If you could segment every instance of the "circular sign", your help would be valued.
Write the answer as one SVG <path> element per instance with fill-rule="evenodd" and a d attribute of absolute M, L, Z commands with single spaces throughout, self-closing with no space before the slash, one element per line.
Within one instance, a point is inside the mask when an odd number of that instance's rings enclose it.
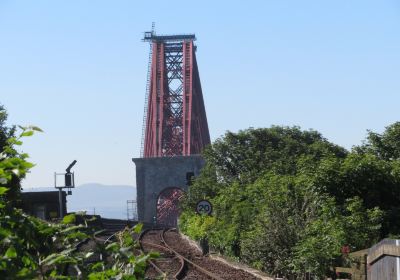
<path fill-rule="evenodd" d="M 202 214 L 211 215 L 212 211 L 212 207 L 211 203 L 207 200 L 202 200 L 198 202 L 196 206 L 196 211 L 198 214 Z"/>

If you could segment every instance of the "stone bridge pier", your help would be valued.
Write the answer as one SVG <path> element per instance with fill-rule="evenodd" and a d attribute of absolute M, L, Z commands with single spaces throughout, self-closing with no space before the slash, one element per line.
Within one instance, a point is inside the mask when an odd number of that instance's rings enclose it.
<path fill-rule="evenodd" d="M 188 179 L 193 176 L 198 176 L 202 167 L 204 166 L 204 159 L 199 155 L 192 155 L 188 156 L 159 157 L 137 158 L 132 159 L 136 166 L 137 209 L 138 213 L 138 221 L 146 223 L 163 223 L 158 212 L 162 208 L 157 206 L 164 201 L 162 194 L 172 189 L 179 189 L 185 192 L 188 190 Z M 166 213 L 169 217 L 169 221 L 174 220 L 175 224 L 168 221 L 168 225 L 172 226 L 176 225 L 177 216 L 176 212 Z M 168 212 L 169 208 L 167 203 L 162 210 Z M 172 206 L 170 210 L 173 211 Z"/>

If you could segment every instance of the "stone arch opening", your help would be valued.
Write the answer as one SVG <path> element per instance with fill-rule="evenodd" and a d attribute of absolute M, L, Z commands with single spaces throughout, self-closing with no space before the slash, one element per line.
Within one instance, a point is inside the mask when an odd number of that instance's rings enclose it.
<path fill-rule="evenodd" d="M 172 187 L 163 190 L 160 193 L 157 200 L 157 224 L 173 227 L 177 227 L 177 221 L 180 213 L 179 202 L 182 198 L 184 194 L 183 190 L 177 187 Z"/>

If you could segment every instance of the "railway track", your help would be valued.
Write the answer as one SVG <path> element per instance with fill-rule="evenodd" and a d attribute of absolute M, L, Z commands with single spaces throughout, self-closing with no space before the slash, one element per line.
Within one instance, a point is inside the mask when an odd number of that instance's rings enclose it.
<path fill-rule="evenodd" d="M 200 251 L 194 247 L 186 240 L 182 239 L 181 235 L 174 229 L 148 229 L 141 232 L 139 236 L 133 234 L 134 238 L 138 240 L 140 247 L 140 251 L 135 249 L 135 254 L 148 253 L 151 251 L 159 253 L 159 257 L 149 261 L 149 265 L 146 271 L 145 279 L 183 279 L 187 280 L 194 279 L 201 280 L 206 279 L 217 280 L 230 279 L 228 280 L 243 279 L 260 279 L 244 271 L 202 255 Z M 90 251 L 99 243 L 105 244 L 117 241 L 120 232 L 114 225 L 108 228 L 104 227 L 102 231 L 96 233 L 92 239 L 87 239 L 77 244 L 76 249 L 80 251 Z M 103 257 L 99 254 L 94 254 L 86 261 L 90 263 L 100 261 Z"/>
<path fill-rule="evenodd" d="M 258 278 L 242 270 L 239 270 L 217 261 L 204 256 L 196 249 L 192 247 L 189 243 L 182 239 L 179 233 L 174 229 L 144 230 L 138 239 L 143 252 L 155 251 L 160 252 L 160 258 L 152 261 L 146 275 L 147 279 L 154 279 L 161 276 L 162 279 L 211 279 L 216 280 L 231 279 L 248 279 L 250 280 Z"/>
<path fill-rule="evenodd" d="M 94 233 L 93 236 L 86 238 L 75 244 L 74 250 L 82 252 L 94 252 L 92 255 L 85 259 L 85 264 L 95 263 L 103 260 L 106 256 L 102 253 L 96 250 L 100 244 L 102 245 L 106 245 L 110 243 L 115 242 L 120 238 L 119 234 L 120 234 L 135 223 L 129 222 L 131 221 L 112 219 L 101 219 L 101 223 L 96 225 L 96 228 L 101 230 Z M 80 272 L 78 267 L 68 264 L 65 267 L 66 274 L 73 276 L 77 276 Z"/>
<path fill-rule="evenodd" d="M 93 235 L 93 238 L 86 238 L 75 245 L 75 250 L 83 252 L 88 252 L 93 250 L 99 243 L 104 244 L 112 242 L 115 237 L 115 232 L 111 234 L 106 231 L 108 230 L 104 229 Z M 78 276 L 80 272 L 78 268 L 69 264 L 67 264 L 65 268 L 66 273 L 71 276 Z M 102 260 L 103 256 L 99 253 L 95 253 L 85 260 L 85 264 L 95 263 Z"/>
<path fill-rule="evenodd" d="M 125 229 L 126 226 L 131 227 L 135 225 L 137 223 L 131 221 L 125 220 L 113 219 L 101 218 L 101 223 L 102 227 L 106 230 L 106 233 L 111 235 L 112 234 Z"/>
<path fill-rule="evenodd" d="M 141 233 L 138 240 L 139 240 L 141 250 L 146 253 L 151 251 L 155 251 L 160 253 L 160 257 L 149 262 L 150 266 L 146 272 L 146 278 L 153 279 L 161 276 L 164 279 L 182 279 L 185 269 L 185 265 L 184 261 L 181 257 L 176 255 L 163 244 L 161 238 L 162 230 L 146 230 Z"/>
<path fill-rule="evenodd" d="M 164 236 L 168 229 L 161 229 L 157 230 L 144 230 L 139 238 L 140 246 L 144 252 L 155 251 L 160 252 L 160 258 L 150 261 L 151 269 L 146 272 L 146 277 L 152 279 L 160 276 L 165 279 L 205 279 L 222 280 L 222 278 L 195 263 L 172 248 L 165 240 Z"/>

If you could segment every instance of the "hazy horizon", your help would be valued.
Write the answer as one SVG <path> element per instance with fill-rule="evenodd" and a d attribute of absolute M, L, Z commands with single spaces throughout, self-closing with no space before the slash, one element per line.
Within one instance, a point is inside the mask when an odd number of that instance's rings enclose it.
<path fill-rule="evenodd" d="M 95 185 L 99 187 L 120 187 L 131 187 L 136 189 L 136 186 L 132 185 L 120 185 L 104 184 L 96 182 L 88 182 L 90 183 L 86 183 L 78 185 L 74 188 L 78 188 L 88 186 Z M 39 189 L 51 189 L 58 190 L 54 187 L 54 183 L 53 186 L 50 187 L 46 186 L 25 187 L 24 186 L 23 191 Z"/>
<path fill-rule="evenodd" d="M 95 183 L 91 184 L 84 184 L 72 189 L 72 195 L 67 195 L 67 212 L 73 212 L 84 211 L 88 214 L 98 214 L 105 218 L 126 219 L 127 217 L 127 200 L 136 200 L 136 188 L 132 186 L 120 185 L 107 185 Z M 58 191 L 53 187 L 35 187 L 37 188 L 23 189 L 23 192 Z"/>

